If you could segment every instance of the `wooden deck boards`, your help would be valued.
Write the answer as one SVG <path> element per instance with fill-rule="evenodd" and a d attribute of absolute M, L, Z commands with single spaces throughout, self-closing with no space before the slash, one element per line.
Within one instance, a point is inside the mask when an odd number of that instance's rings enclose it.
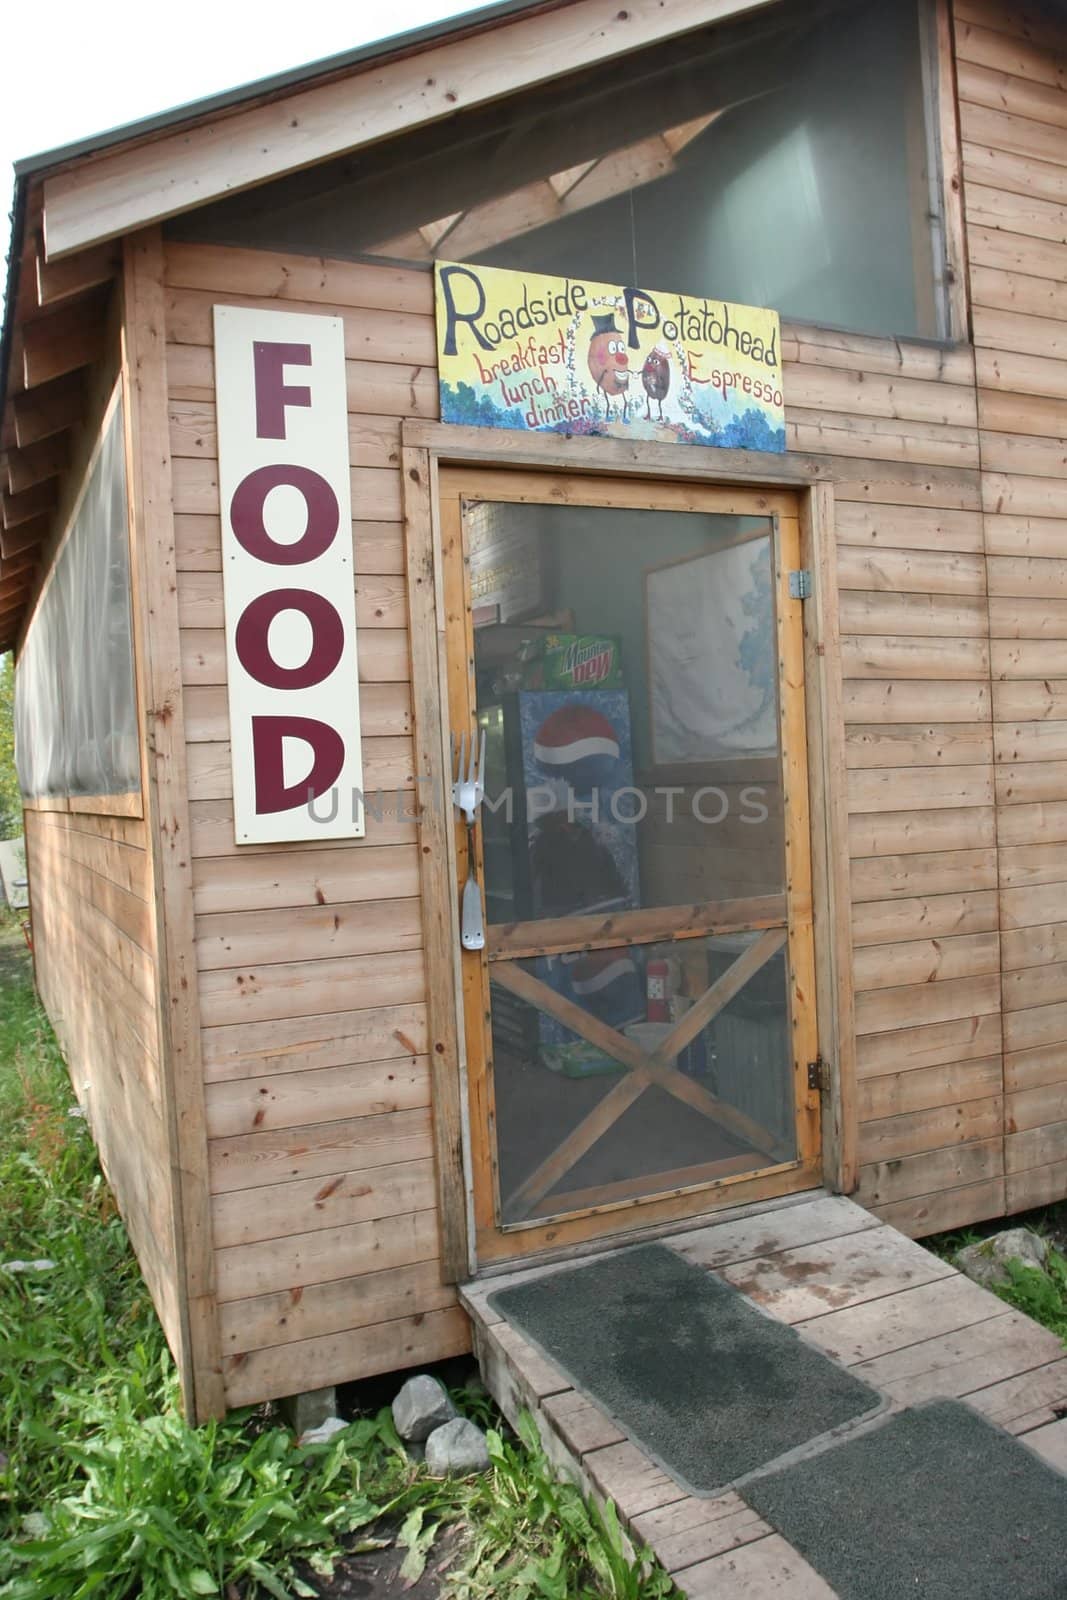
<path fill-rule="evenodd" d="M 712 1225 L 668 1236 L 665 1241 L 687 1259 L 720 1274 L 903 1406 L 938 1396 L 965 1397 L 992 1420 L 1022 1437 L 1049 1462 L 1067 1471 L 1067 1359 L 1061 1341 L 847 1198 L 818 1194 L 767 1208 L 750 1207 Z M 480 1280 L 462 1290 L 487 1384 L 512 1422 L 523 1407 L 534 1415 L 551 1461 L 601 1498 L 611 1497 L 633 1540 L 651 1548 L 690 1600 L 773 1600 L 834 1600 L 834 1593 L 793 1548 L 730 1490 L 710 1500 L 691 1497 L 487 1304 L 489 1295 L 506 1284 L 560 1269 L 558 1263 Z"/>

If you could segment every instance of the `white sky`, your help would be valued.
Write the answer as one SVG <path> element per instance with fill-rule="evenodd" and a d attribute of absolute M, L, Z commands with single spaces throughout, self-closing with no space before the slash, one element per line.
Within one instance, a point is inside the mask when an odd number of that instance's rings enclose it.
<path fill-rule="evenodd" d="M 6 259 L 14 161 L 172 107 L 390 35 L 479 7 L 468 0 L 308 0 L 295 5 L 277 0 L 187 0 L 165 6 L 158 0 L 50 0 L 5 6 L 0 35 L 6 70 L 0 100 L 0 255 Z"/>

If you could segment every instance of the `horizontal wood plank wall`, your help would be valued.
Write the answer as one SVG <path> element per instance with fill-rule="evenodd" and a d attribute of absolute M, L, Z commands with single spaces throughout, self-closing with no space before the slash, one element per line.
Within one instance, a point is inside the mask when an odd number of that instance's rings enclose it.
<path fill-rule="evenodd" d="M 1002 929 L 1006 1208 L 1014 1213 L 1067 1195 L 1067 287 L 1067 26 L 994 0 L 957 0 L 956 29 L 989 588 L 1000 920 Z"/>
<path fill-rule="evenodd" d="M 463 1349 L 468 1334 L 451 1292 L 439 1282 L 415 832 L 403 804 L 413 780 L 398 451 L 400 418 L 436 415 L 431 279 L 426 274 L 246 250 L 167 245 L 169 379 L 204 1052 L 224 1356 L 231 1403 L 421 1360 Z M 861 1200 L 904 1231 L 921 1234 L 1024 1208 L 1067 1191 L 1062 1104 L 1067 1078 L 1067 922 L 1058 919 L 1067 874 L 1067 528 L 1067 211 L 1067 105 L 1052 45 L 991 0 L 956 0 L 975 346 L 952 349 L 789 326 L 783 333 L 790 448 L 828 456 L 834 469 L 855 963 Z M 368 787 L 386 795 L 363 843 L 236 848 L 232 843 L 210 318 L 214 302 L 313 308 L 345 319 Z"/>
<path fill-rule="evenodd" d="M 110 1185 L 116 1198 L 172 1350 L 182 1346 L 172 1189 L 160 1075 L 156 1018 L 151 874 L 144 820 L 34 809 L 25 812 L 36 977 L 40 996 L 63 1050 L 77 1097 L 86 1114 Z"/>
<path fill-rule="evenodd" d="M 1004 1211 L 1000 964 L 988 625 L 973 351 L 789 328 L 783 340 L 789 447 L 833 457 L 854 954 L 860 1201 L 907 1233 L 922 1234 Z"/>
<path fill-rule="evenodd" d="M 410 675 L 399 459 L 401 416 L 436 414 L 431 280 L 424 274 L 172 244 L 166 255 L 168 368 L 199 977 L 218 1297 L 227 1400 L 238 1404 L 453 1355 L 470 1347 L 467 1320 L 440 1275 L 427 1051 L 427 1018 L 415 827 Z M 215 302 L 306 309 L 342 317 L 346 341 L 365 779 L 369 800 L 366 840 L 239 848 L 234 845 L 226 689 L 211 318 Z"/>

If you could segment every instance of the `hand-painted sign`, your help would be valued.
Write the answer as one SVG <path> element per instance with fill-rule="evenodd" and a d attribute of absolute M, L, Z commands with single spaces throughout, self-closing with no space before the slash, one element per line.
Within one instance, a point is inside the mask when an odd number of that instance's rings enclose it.
<path fill-rule="evenodd" d="M 574 434 L 604 434 L 669 442 L 781 452 L 786 448 L 778 313 L 719 301 L 500 269 L 438 262 L 436 269 L 436 307 L 441 419 L 450 423 Z"/>
<path fill-rule="evenodd" d="M 344 339 L 340 318 L 216 305 L 214 309 L 216 386 L 225 620 L 235 835 L 238 844 L 364 835 Z"/>

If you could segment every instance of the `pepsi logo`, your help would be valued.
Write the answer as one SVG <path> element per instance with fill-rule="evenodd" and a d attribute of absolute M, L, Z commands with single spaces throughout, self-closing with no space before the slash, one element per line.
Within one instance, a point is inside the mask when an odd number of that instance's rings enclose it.
<path fill-rule="evenodd" d="M 619 739 L 613 725 L 605 715 L 589 705 L 580 703 L 563 707 L 550 714 L 539 727 L 534 737 L 533 751 L 536 761 L 547 775 L 562 779 L 578 792 L 611 783 L 620 757 Z"/>

